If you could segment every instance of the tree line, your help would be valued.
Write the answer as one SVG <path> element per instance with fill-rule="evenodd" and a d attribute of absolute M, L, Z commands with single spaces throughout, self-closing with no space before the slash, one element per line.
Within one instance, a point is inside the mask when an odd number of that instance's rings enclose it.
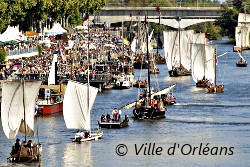
<path fill-rule="evenodd" d="M 207 32 L 211 34 L 215 34 L 226 35 L 230 37 L 230 38 L 234 38 L 235 32 L 235 27 L 237 26 L 238 16 L 239 12 L 245 12 L 249 14 L 250 0 L 226 0 L 223 4 L 218 0 L 55 0 L 2 0 L 0 3 L 0 32 L 2 33 L 6 29 L 8 25 L 14 26 L 19 25 L 19 29 L 23 31 L 27 31 L 35 28 L 35 31 L 41 32 L 41 25 L 60 21 L 63 18 L 68 20 L 70 25 L 78 25 L 82 23 L 83 18 L 87 13 L 92 14 L 96 11 L 98 11 L 105 6 L 149 6 L 170 7 L 183 6 L 181 7 L 190 6 L 220 6 L 221 17 L 214 22 L 210 22 L 206 23 L 198 24 L 188 27 L 189 29 L 193 29 L 198 32 Z M 155 33 L 158 33 L 158 28 L 157 24 L 154 25 Z M 169 27 L 161 27 L 163 28 L 160 30 L 169 29 Z"/>
<path fill-rule="evenodd" d="M 88 13 L 93 14 L 94 12 L 99 10 L 106 5 L 106 0 L 1 0 L 0 3 L 1 8 L 0 9 L 0 32 L 2 32 L 6 29 L 8 25 L 14 26 L 19 25 L 19 29 L 25 31 L 31 30 L 34 26 L 39 33 L 41 25 L 49 22 L 56 22 L 61 20 L 61 18 L 65 18 L 69 20 L 70 24 L 78 24 L 82 22 L 82 18 L 84 14 Z"/>

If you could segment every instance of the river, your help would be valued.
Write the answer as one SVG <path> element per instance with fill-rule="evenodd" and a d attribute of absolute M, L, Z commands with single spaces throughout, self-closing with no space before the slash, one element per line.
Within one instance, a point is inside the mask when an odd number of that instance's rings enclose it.
<path fill-rule="evenodd" d="M 249 66 L 244 68 L 236 67 L 235 63 L 239 58 L 236 52 L 233 52 L 233 44 L 228 44 L 218 41 L 218 54 L 229 52 L 224 56 L 219 58 L 218 63 L 218 69 L 217 82 L 225 84 L 224 93 L 212 94 L 206 93 L 206 89 L 200 88 L 196 88 L 195 84 L 190 76 L 173 78 L 168 76 L 167 67 L 165 64 L 157 65 L 161 72 L 156 77 L 152 76 L 151 80 L 152 84 L 157 80 L 161 88 L 177 83 L 173 92 L 177 99 L 177 103 L 173 106 L 167 108 L 166 118 L 158 120 L 150 120 L 140 121 L 132 119 L 132 109 L 128 110 L 123 110 L 123 115 L 128 114 L 130 118 L 129 127 L 121 129 L 102 129 L 104 133 L 103 139 L 79 144 L 70 142 L 70 137 L 74 135 L 76 131 L 67 129 L 62 115 L 47 117 L 40 117 L 34 122 L 39 131 L 38 137 L 43 145 L 42 161 L 41 164 L 45 167 L 90 167 L 107 166 L 111 167 L 122 166 L 149 166 L 219 166 L 217 167 L 226 166 L 249 166 L 250 162 L 250 102 L 249 104 L 250 95 L 249 86 L 250 80 L 249 76 L 250 70 Z M 114 107 L 119 107 L 135 100 L 138 92 L 137 88 L 132 88 L 127 90 L 111 90 L 98 93 L 91 115 L 91 124 L 93 131 L 98 129 L 97 119 L 100 119 L 101 114 L 106 114 L 111 112 Z M 7 163 L 7 158 L 14 140 L 7 140 L 3 132 L 2 128 L 0 128 L 0 166 L 15 166 L 17 165 Z M 146 70 L 139 71 L 135 70 L 136 80 L 139 75 L 146 76 Z M 17 166 L 38 166 L 38 164 L 23 164 Z M 250 62 L 249 51 L 245 59 Z M 122 154 L 128 153 L 123 156 L 117 156 L 118 151 Z M 23 135 L 17 136 L 23 140 Z M 116 147 L 120 144 L 125 144 L 120 147 Z"/>

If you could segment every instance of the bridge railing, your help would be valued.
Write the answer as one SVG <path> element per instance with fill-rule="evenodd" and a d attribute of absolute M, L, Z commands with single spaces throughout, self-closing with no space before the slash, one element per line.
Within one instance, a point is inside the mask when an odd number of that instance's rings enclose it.
<path fill-rule="evenodd" d="M 145 4 L 130 3 L 126 4 L 128 3 L 106 3 L 106 7 L 115 7 L 113 6 L 120 7 L 157 7 L 155 6 L 164 7 L 220 7 L 221 3 L 190 3 L 178 1 L 176 1 L 176 2 L 169 5 L 164 4 L 166 3 L 161 3 L 157 2 L 148 4 L 149 3 Z M 229 6 L 231 5 L 229 4 L 228 4 Z"/>

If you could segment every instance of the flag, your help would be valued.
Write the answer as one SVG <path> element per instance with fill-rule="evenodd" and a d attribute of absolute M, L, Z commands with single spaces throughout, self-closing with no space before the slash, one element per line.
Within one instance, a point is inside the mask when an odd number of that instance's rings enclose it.
<path fill-rule="evenodd" d="M 210 34 L 206 33 L 205 34 L 205 38 L 208 38 L 206 39 L 211 40 L 210 36 L 212 36 Z"/>
<path fill-rule="evenodd" d="M 156 8 L 156 12 L 160 13 L 158 12 L 160 12 L 160 7 L 158 5 Z"/>
<path fill-rule="evenodd" d="M 89 18 L 89 14 L 86 14 L 84 18 L 83 17 L 83 22 L 88 20 Z"/>

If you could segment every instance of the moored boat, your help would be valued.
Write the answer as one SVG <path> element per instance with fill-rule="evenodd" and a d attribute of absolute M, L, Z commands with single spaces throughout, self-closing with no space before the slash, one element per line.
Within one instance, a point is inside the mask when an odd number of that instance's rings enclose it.
<path fill-rule="evenodd" d="M 49 115 L 61 112 L 63 111 L 63 99 L 65 87 L 64 85 L 41 85 L 39 93 L 39 97 L 37 102 L 38 104 L 38 115 Z"/>

